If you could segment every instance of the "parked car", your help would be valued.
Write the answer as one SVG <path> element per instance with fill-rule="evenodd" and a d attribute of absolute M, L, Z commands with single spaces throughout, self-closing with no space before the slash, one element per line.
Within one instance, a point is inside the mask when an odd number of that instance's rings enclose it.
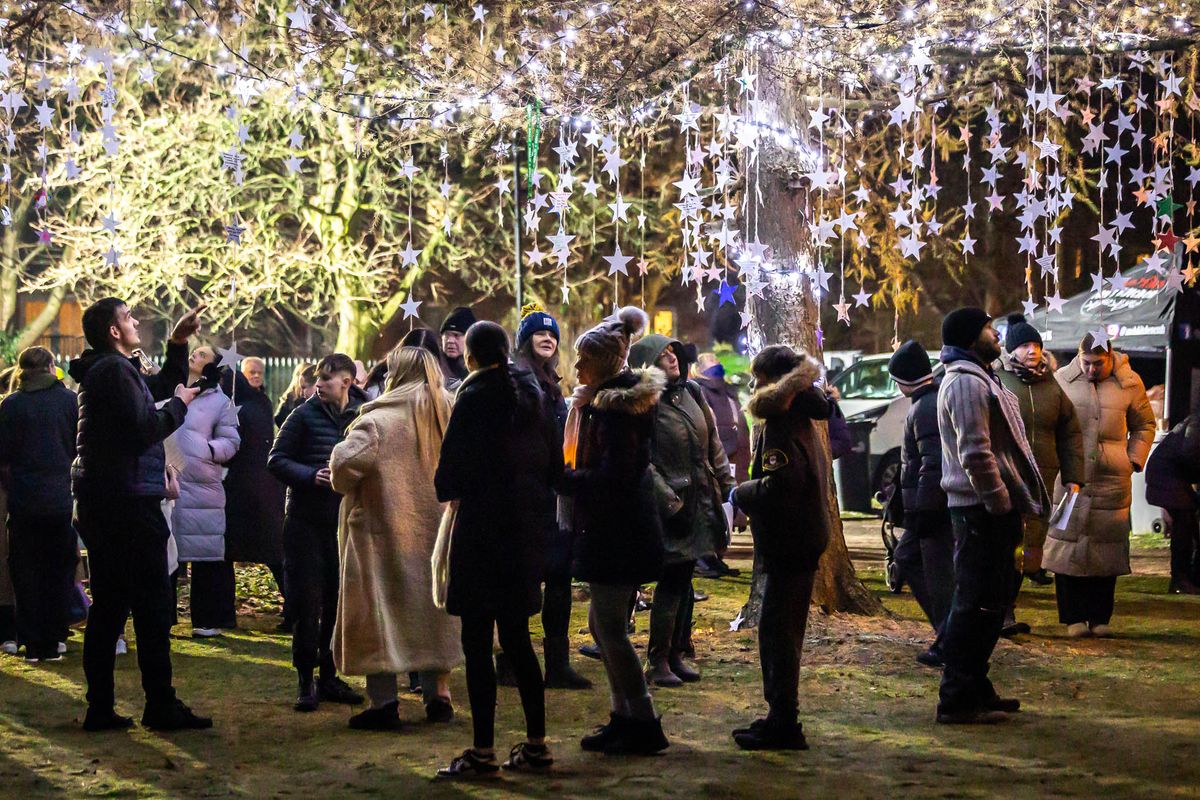
<path fill-rule="evenodd" d="M 864 356 L 841 372 L 832 382 L 840 393 L 840 406 L 852 431 L 867 424 L 871 426 L 867 437 L 866 474 L 846 476 L 839 470 L 835 476 L 839 486 L 839 497 L 873 498 L 881 489 L 895 480 L 900 465 L 904 426 L 910 404 L 888 373 L 889 354 Z M 868 487 L 857 487 L 859 491 L 847 492 L 840 488 L 841 483 L 848 480 L 866 480 Z M 935 374 L 940 374 L 943 368 L 936 359 L 930 358 Z M 845 507 L 849 510 L 868 512 L 873 509 L 869 506 L 860 508 Z"/>

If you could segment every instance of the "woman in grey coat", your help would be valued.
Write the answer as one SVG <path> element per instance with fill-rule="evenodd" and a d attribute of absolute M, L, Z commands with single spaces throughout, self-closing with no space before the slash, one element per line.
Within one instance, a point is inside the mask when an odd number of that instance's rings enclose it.
<path fill-rule="evenodd" d="M 202 345 L 194 350 L 189 360 L 189 387 L 202 379 L 212 384 L 193 401 L 182 424 L 170 438 L 183 461 L 179 477 L 180 493 L 172 512 L 172 531 L 178 547 L 180 565 L 191 562 L 191 608 L 194 637 L 218 636 L 223 629 L 235 627 L 233 565 L 225 560 L 225 493 L 223 482 L 224 465 L 237 453 L 240 443 L 236 406 L 216 384 L 219 373 L 212 348 Z"/>

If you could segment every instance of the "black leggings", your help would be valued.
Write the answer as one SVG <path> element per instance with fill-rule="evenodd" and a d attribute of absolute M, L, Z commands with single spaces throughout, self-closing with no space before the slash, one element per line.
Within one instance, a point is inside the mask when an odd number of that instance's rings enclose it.
<path fill-rule="evenodd" d="M 461 639 L 465 659 L 466 679 L 472 715 L 474 748 L 491 749 L 494 745 L 494 728 L 497 688 L 496 675 L 492 652 L 494 630 L 498 631 L 500 645 L 507 656 L 516 676 L 529 739 L 539 739 L 545 737 L 545 713 L 544 686 L 540 666 L 531 644 L 527 617 L 518 613 L 499 618 L 491 614 L 462 616 Z"/>

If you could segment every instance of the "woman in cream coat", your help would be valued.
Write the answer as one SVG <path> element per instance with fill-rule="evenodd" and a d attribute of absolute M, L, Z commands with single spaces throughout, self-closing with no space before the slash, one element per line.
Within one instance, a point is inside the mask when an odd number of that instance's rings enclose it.
<path fill-rule="evenodd" d="M 371 708 L 350 719 L 351 728 L 385 731 L 399 726 L 396 674 L 421 671 L 427 717 L 432 721 L 447 721 L 452 715 L 447 678 L 450 669 L 462 661 L 459 622 L 433 603 L 431 559 L 444 506 L 437 499 L 433 481 L 451 402 L 435 357 L 423 349 L 399 346 L 390 353 L 384 394 L 364 406 L 342 442 L 332 452 L 330 464 L 334 489 L 344 495 L 340 510 L 339 533 L 341 588 L 332 646 L 339 672 L 366 676 Z"/>

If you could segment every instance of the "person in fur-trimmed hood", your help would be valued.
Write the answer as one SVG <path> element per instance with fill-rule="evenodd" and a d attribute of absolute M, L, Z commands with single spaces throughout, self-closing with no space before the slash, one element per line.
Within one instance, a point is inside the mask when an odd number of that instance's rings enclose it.
<path fill-rule="evenodd" d="M 609 722 L 581 740 L 582 749 L 609 753 L 652 754 L 669 746 L 646 685 L 639 657 L 627 635 L 628 601 L 638 585 L 657 579 L 663 564 L 661 530 L 650 469 L 654 412 L 667 381 L 658 368 L 631 371 L 626 364 L 631 341 L 648 323 L 644 311 L 627 306 L 580 336 L 576 341 L 578 386 L 570 400 L 564 436 L 565 475 L 560 491 L 559 522 L 572 530 L 575 540 L 574 576 L 590 584 L 589 627 L 602 655 L 613 700 Z"/>
<path fill-rule="evenodd" d="M 815 384 L 820 376 L 820 364 L 803 351 L 798 352 L 785 345 L 771 345 L 760 352 L 751 364 L 756 387 L 747 407 L 755 421 L 751 478 L 730 492 L 730 502 L 748 514 L 755 548 L 765 580 L 758 636 L 764 693 L 769 709 L 768 716 L 732 733 L 736 742 L 743 750 L 808 748 L 798 716 L 798 688 L 800 660 L 816 568 L 829 540 L 832 524 L 829 512 L 830 453 L 814 421 L 828 418 L 832 408 L 823 390 Z"/>

